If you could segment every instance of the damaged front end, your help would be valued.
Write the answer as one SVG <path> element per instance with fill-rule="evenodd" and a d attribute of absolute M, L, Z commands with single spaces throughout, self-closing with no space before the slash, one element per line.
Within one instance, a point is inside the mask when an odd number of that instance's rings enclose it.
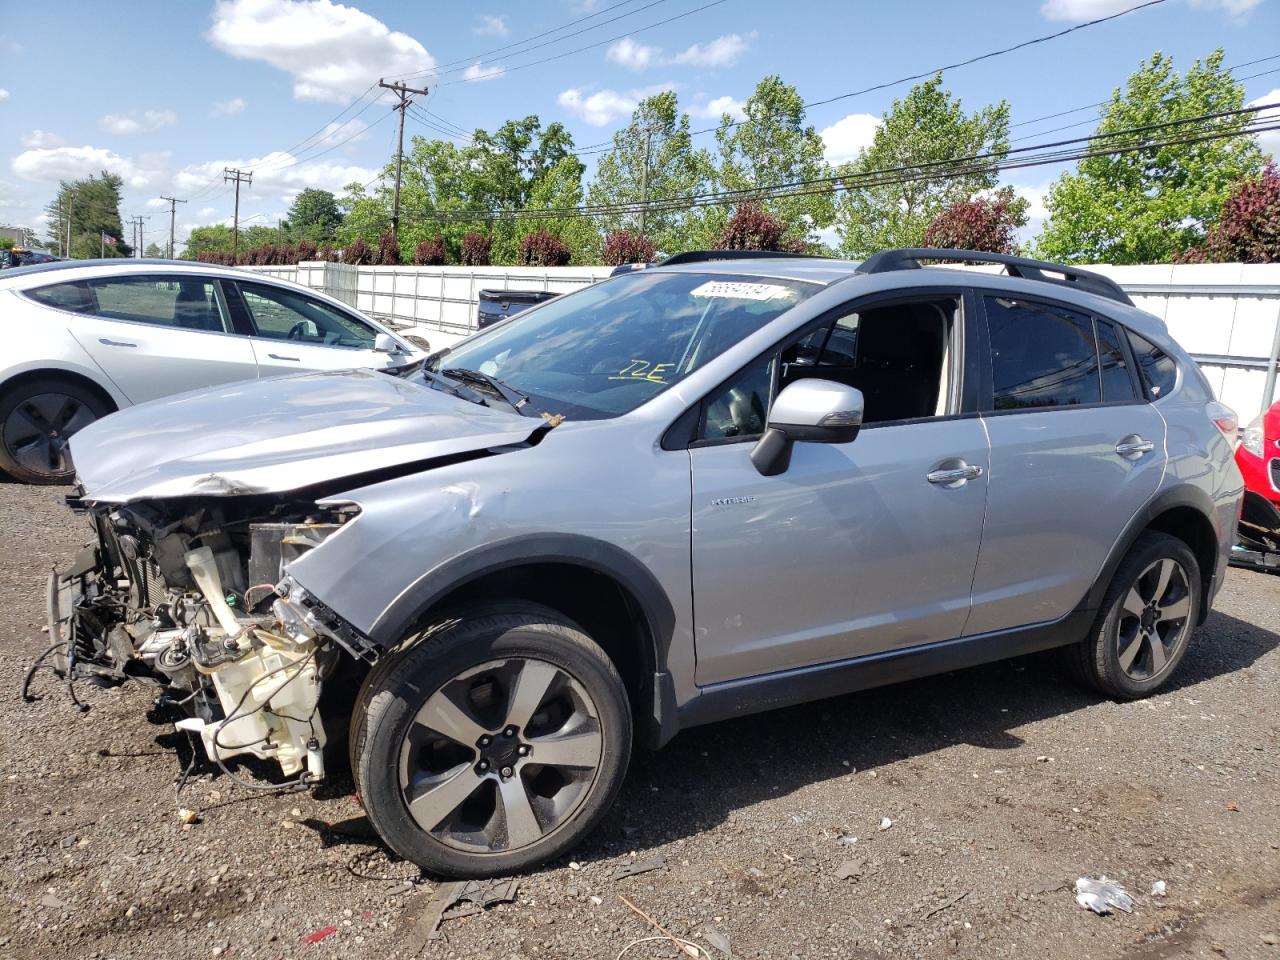
<path fill-rule="evenodd" d="M 71 496 L 71 507 L 88 512 L 97 531 L 97 542 L 83 549 L 70 568 L 50 574 L 49 629 L 58 668 L 70 681 L 89 680 L 105 685 L 132 680 L 156 686 L 160 703 L 182 710 L 176 726 L 199 737 L 209 758 L 220 765 L 239 754 L 274 760 L 295 783 L 311 783 L 324 777 L 325 731 L 319 714 L 322 689 L 345 650 L 357 658 L 373 660 L 374 648 L 355 630 L 293 583 L 285 571 L 288 564 L 321 544 L 360 512 L 355 505 L 309 502 L 266 496 L 192 497 L 98 505 Z"/>

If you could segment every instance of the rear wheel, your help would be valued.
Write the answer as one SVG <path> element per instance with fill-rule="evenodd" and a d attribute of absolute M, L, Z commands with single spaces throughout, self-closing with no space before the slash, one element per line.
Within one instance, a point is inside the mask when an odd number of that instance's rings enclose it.
<path fill-rule="evenodd" d="M 34 484 L 70 483 L 75 473 L 67 441 L 79 430 L 110 412 L 110 408 L 96 393 L 76 382 L 55 377 L 42 377 L 21 382 L 0 395 L 0 468 L 17 481 Z"/>
<path fill-rule="evenodd" d="M 1067 653 L 1079 678 L 1112 697 L 1120 699 L 1138 699 L 1154 692 L 1172 676 L 1188 647 L 1200 604 L 1201 578 L 1195 556 L 1183 541 L 1163 533 L 1147 532 L 1140 537 L 1120 565 L 1104 599 L 1102 610 L 1090 638 Z"/>
<path fill-rule="evenodd" d="M 611 805 L 625 773 L 631 746 L 631 720 L 625 688 L 611 660 L 580 628 L 548 609 L 530 605 L 494 613 L 466 613 L 376 667 L 367 680 L 353 719 L 352 758 L 356 784 L 374 827 L 397 853 L 433 872 L 453 877 L 481 877 L 527 869 L 565 852 L 590 831 Z"/>

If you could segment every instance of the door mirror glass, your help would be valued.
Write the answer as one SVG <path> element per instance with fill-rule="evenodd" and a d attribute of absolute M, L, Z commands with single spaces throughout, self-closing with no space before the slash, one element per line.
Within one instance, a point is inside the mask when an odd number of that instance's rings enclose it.
<path fill-rule="evenodd" d="M 815 378 L 793 382 L 779 393 L 769 412 L 766 431 L 751 453 L 752 463 L 763 476 L 779 475 L 789 467 L 791 448 L 795 442 L 846 443 L 854 440 L 862 425 L 864 413 L 864 400 L 861 391 L 851 386 Z"/>

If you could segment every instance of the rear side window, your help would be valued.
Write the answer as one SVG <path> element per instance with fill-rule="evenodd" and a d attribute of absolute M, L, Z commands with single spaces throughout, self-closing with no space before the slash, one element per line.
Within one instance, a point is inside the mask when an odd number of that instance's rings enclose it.
<path fill-rule="evenodd" d="M 97 303 L 97 314 L 103 317 L 195 331 L 226 332 L 228 328 L 218 292 L 213 282 L 193 277 L 174 278 L 160 277 L 130 277 L 126 278 L 107 278 L 87 281 Z"/>
<path fill-rule="evenodd" d="M 994 409 L 1005 410 L 1070 406 L 1102 402 L 1102 390 L 1092 317 L 1059 306 L 1003 297 L 987 296 L 985 302 L 990 337 Z"/>
<path fill-rule="evenodd" d="M 25 291 L 27 297 L 43 305 L 58 309 L 79 313 L 93 313 L 94 303 L 87 287 L 83 282 L 55 284 Z"/>
<path fill-rule="evenodd" d="M 1140 336 L 1130 332 L 1129 339 L 1147 396 L 1152 400 L 1160 399 L 1172 391 L 1176 383 L 1177 369 L 1175 361 L 1161 349 Z"/>
<path fill-rule="evenodd" d="M 1137 397 L 1125 353 L 1115 327 L 1107 321 L 1096 319 L 1095 323 L 1098 340 L 1103 402 L 1109 403 L 1134 401 Z"/>

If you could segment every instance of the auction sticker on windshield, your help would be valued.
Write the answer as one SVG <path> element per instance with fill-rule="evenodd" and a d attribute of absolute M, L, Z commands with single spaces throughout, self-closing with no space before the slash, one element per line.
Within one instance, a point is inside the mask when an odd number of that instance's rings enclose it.
<path fill-rule="evenodd" d="M 709 281 L 693 289 L 689 295 L 693 297 L 764 301 L 795 297 L 794 289 L 775 284 L 732 281 Z"/>

